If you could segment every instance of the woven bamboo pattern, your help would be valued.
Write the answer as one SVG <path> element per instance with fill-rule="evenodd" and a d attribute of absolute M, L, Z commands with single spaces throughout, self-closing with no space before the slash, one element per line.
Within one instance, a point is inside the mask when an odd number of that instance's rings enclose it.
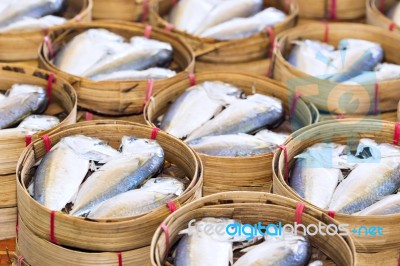
<path fill-rule="evenodd" d="M 385 13 L 399 1 L 393 0 L 367 0 L 366 13 L 367 19 L 367 23 L 373 25 L 383 28 L 389 31 L 394 31 L 398 33 L 400 32 L 400 27 L 397 25 L 389 18 L 383 13 Z"/>

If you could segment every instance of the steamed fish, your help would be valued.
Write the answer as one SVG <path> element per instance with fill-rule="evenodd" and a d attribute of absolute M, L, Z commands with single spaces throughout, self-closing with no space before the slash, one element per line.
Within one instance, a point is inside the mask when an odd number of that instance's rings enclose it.
<path fill-rule="evenodd" d="M 146 80 L 153 79 L 155 80 L 168 78 L 172 77 L 176 75 L 175 71 L 163 68 L 153 67 L 155 68 L 151 68 L 144 70 L 129 70 L 119 71 L 113 72 L 109 74 L 101 74 L 93 76 L 91 79 L 95 81 L 118 81 L 141 80 Z"/>
<path fill-rule="evenodd" d="M 384 81 L 388 80 L 399 79 L 400 77 L 400 65 L 391 64 L 387 63 L 381 63 L 383 64 L 378 64 L 374 69 L 374 71 L 367 71 L 357 76 L 350 79 L 343 83 L 350 84 L 373 84 L 380 81 Z"/>
<path fill-rule="evenodd" d="M 354 214 L 356 215 L 383 215 L 396 214 L 400 213 L 400 193 L 398 193 L 393 195 L 387 196 L 375 203 L 361 211 L 357 213 Z"/>
<path fill-rule="evenodd" d="M 60 25 L 66 22 L 66 19 L 62 17 L 52 16 L 53 15 L 49 15 L 41 18 L 37 18 L 25 17 L 18 21 L 7 26 L 8 27 L 0 28 L 0 32 L 23 32 L 49 28 L 55 26 Z"/>
<path fill-rule="evenodd" d="M 24 119 L 18 126 L 18 128 L 22 128 L 30 130 L 33 132 L 48 130 L 56 126 L 60 123 L 60 121 L 57 117 L 45 115 L 31 115 Z"/>

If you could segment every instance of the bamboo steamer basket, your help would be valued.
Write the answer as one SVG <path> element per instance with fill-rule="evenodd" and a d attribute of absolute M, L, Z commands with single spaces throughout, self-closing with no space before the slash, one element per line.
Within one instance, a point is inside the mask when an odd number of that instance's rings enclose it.
<path fill-rule="evenodd" d="M 291 41 L 301 39 L 310 39 L 324 41 L 326 35 L 328 39 L 328 43 L 336 47 L 340 39 L 345 38 L 357 38 L 380 43 L 384 51 L 384 61 L 400 64 L 400 56 L 398 52 L 398 44 L 400 41 L 400 36 L 369 25 L 341 23 L 329 23 L 327 28 L 326 23 L 312 24 L 305 25 L 288 30 L 277 36 L 277 42 L 280 48 L 276 49 L 273 60 L 273 78 L 285 83 L 287 88 L 291 91 L 295 91 L 299 92 L 304 96 L 305 100 L 313 103 L 320 110 L 336 114 L 367 114 L 373 112 L 375 108 L 380 112 L 395 111 L 400 97 L 397 90 L 400 83 L 400 79 L 378 82 L 379 91 L 377 99 L 375 99 L 376 88 L 375 84 L 359 85 L 347 85 L 328 81 L 313 77 L 299 70 L 286 61 L 285 56 L 288 55 L 291 45 Z M 358 101 L 358 106 L 356 110 L 346 110 L 340 107 L 349 105 L 341 101 L 341 97 L 350 95 L 352 103 Z"/>
<path fill-rule="evenodd" d="M 326 121 L 342 119 L 349 118 L 360 119 L 358 120 L 366 119 L 383 120 L 387 121 L 396 122 L 397 120 L 397 112 L 395 111 L 393 112 L 388 112 L 382 113 L 375 115 L 338 115 L 334 114 L 320 113 L 320 121 Z"/>
<path fill-rule="evenodd" d="M 270 58 L 266 59 L 256 60 L 247 62 L 239 63 L 226 64 L 222 63 L 221 64 L 198 61 L 197 60 L 195 70 L 198 74 L 198 72 L 203 72 L 207 71 L 210 72 L 217 71 L 234 72 L 239 70 L 246 73 L 260 75 L 264 76 L 267 74 L 270 64 Z"/>
<path fill-rule="evenodd" d="M 362 0 L 354 0 L 350 1 L 346 0 L 338 0 L 334 1 L 330 0 L 298 0 L 299 10 L 299 15 L 301 18 L 318 19 L 341 20 L 352 20 L 365 17 L 366 1 Z"/>
<path fill-rule="evenodd" d="M 25 61 L 38 59 L 38 49 L 45 35 L 46 30 L 35 30 L 37 31 L 23 32 L 16 32 L 0 33 L 0 47 L 2 48 L 0 51 L 0 61 Z M 83 21 L 91 21 L 92 0 L 66 0 L 66 4 L 67 6 L 65 10 L 61 15 L 69 20 L 62 25 L 64 26 L 77 24 Z M 63 26 L 54 26 L 48 30 L 55 30 Z"/>
<path fill-rule="evenodd" d="M 356 255 L 357 265 L 364 266 L 371 266 L 392 265 L 398 265 L 398 261 L 400 256 L 400 251 L 398 250 L 387 250 L 389 251 L 385 251 L 377 253 L 357 253 Z"/>
<path fill-rule="evenodd" d="M 289 169 L 293 166 L 294 161 L 293 157 L 312 145 L 319 142 L 326 141 L 344 144 L 349 144 L 352 149 L 355 149 L 360 138 L 371 138 L 378 142 L 391 143 L 393 142 L 396 123 L 387 121 L 360 119 L 343 119 L 343 120 L 323 122 L 303 128 L 292 134 L 291 136 L 285 143 L 287 150 L 287 157 Z M 388 251 L 392 249 L 400 251 L 400 241 L 398 237 L 399 229 L 398 224 L 400 220 L 400 214 L 380 216 L 356 216 L 338 213 L 333 216 L 340 224 L 349 224 L 349 230 L 363 226 L 381 226 L 384 232 L 384 236 L 371 236 L 352 234 L 356 246 L 357 252 L 364 253 L 372 253 Z M 315 206 L 301 198 L 284 180 L 284 169 L 285 165 L 284 153 L 280 150 L 275 153 L 273 163 L 274 166 L 273 193 L 281 195 L 299 201 L 303 201 L 310 205 L 315 209 L 322 212 L 328 212 Z"/>
<path fill-rule="evenodd" d="M 185 39 L 191 46 L 195 52 L 198 61 L 211 63 L 224 64 L 240 63 L 263 59 L 267 56 L 269 44 L 274 37 L 270 38 L 268 33 L 264 32 L 245 38 L 227 41 L 220 41 L 210 38 L 202 38 L 196 37 L 175 29 L 172 29 L 172 31 Z M 264 7 L 275 7 L 282 10 L 287 10 L 287 16 L 285 20 L 273 27 L 274 35 L 281 32 L 286 29 L 293 27 L 296 23 L 298 12 L 298 6 L 296 1 L 288 4 L 281 0 L 264 0 Z M 173 6 L 173 1 L 170 1 L 168 8 L 158 6 L 157 1 L 154 1 L 150 13 L 150 20 L 153 25 L 165 29 L 170 25 L 164 18 L 171 10 Z"/>
<path fill-rule="evenodd" d="M 13 238 L 16 236 L 16 227 L 17 211 L 17 207 L 10 207 L 8 208 L 0 208 L 0 240 L 8 239 Z"/>
<path fill-rule="evenodd" d="M 0 178 L 0 208 L 15 207 L 17 203 L 16 196 L 16 178 L 15 174 L 11 174 L 9 175 L 1 175 Z"/>
<path fill-rule="evenodd" d="M 61 70 L 52 63 L 49 57 L 48 47 L 42 43 L 39 58 L 40 66 L 48 70 L 52 71 L 68 80 L 74 86 L 77 91 L 79 100 L 79 106 L 101 114 L 110 115 L 125 115 L 138 114 L 142 112 L 145 100 L 148 81 L 123 81 L 125 82 L 105 81 L 95 82 L 85 78 L 69 74 Z M 151 32 L 151 38 L 170 43 L 173 47 L 174 51 L 173 60 L 171 67 L 178 70 L 177 76 L 170 78 L 154 81 L 153 93 L 162 89 L 166 86 L 187 77 L 188 73 L 194 72 L 194 56 L 192 51 L 188 45 L 179 38 L 162 30 L 153 29 Z M 53 48 L 56 54 L 60 48 L 77 35 L 91 28 L 103 28 L 127 38 L 134 36 L 143 36 L 147 26 L 140 24 L 128 23 L 102 22 L 98 22 L 87 23 L 66 27 L 52 33 L 50 36 Z"/>
<path fill-rule="evenodd" d="M 164 227 L 168 228 L 169 246 L 172 247 L 180 238 L 178 232 L 188 227 L 188 223 L 193 219 L 199 220 L 205 217 L 223 217 L 237 220 L 242 223 L 249 224 L 256 224 L 261 221 L 263 225 L 271 223 L 283 222 L 281 224 L 289 224 L 294 223 L 297 206 L 297 202 L 280 196 L 267 193 L 255 192 L 226 192 L 208 196 L 194 202 L 182 208 L 169 216 L 164 222 Z M 351 238 L 347 236 L 343 237 L 336 234 L 332 236 L 327 235 L 325 236 L 319 234 L 307 237 L 311 244 L 317 251 L 321 252 L 329 258 L 329 262 L 338 265 L 354 265 L 355 261 L 355 249 Z M 162 229 L 158 228 L 153 237 L 151 245 L 151 263 L 158 266 L 165 265 L 164 259 L 168 253 L 166 249 L 166 235 Z M 332 219 L 324 214 L 306 206 L 302 218 L 302 224 L 306 225 L 322 223 L 326 225 L 331 224 L 338 224 Z"/>
<path fill-rule="evenodd" d="M 96 120 L 120 120 L 137 123 L 141 124 L 146 125 L 143 114 L 138 115 L 118 116 L 107 116 L 99 114 L 94 114 L 89 111 L 79 110 L 77 116 L 77 121 L 80 122 Z"/>
<path fill-rule="evenodd" d="M 119 253 L 115 252 L 89 252 L 70 249 L 52 243 L 39 237 L 29 230 L 21 218 L 19 220 L 19 228 L 17 245 L 18 253 L 23 259 L 22 265 L 41 266 L 51 266 L 55 265 L 66 266 L 97 265 L 107 265 L 111 266 L 126 265 L 144 265 L 148 264 L 149 258 L 150 247 L 148 246 L 137 249 Z M 121 264 L 119 264 L 119 255 L 120 257 Z"/>
<path fill-rule="evenodd" d="M 390 31 L 400 32 L 400 27 L 393 22 L 389 17 L 385 16 L 385 13 L 399 1 L 393 0 L 367 0 L 366 5 L 366 7 L 367 23 L 373 25 L 386 29 Z"/>
<path fill-rule="evenodd" d="M 104 220 L 90 220 L 65 214 L 61 212 L 56 212 L 54 220 L 54 233 L 56 240 L 59 245 L 94 251 L 115 251 L 120 252 L 144 247 L 149 245 L 151 236 L 158 225 L 170 212 L 166 205 L 154 210 L 145 215 L 122 219 Z M 50 223 L 51 210 L 44 207 L 33 199 L 27 192 L 27 185 L 31 178 L 31 168 L 45 153 L 43 140 L 38 140 L 25 149 L 20 158 L 17 175 L 17 198 L 19 209 L 19 213 L 26 226 L 35 234 L 41 238 L 49 240 L 51 236 Z M 159 144 L 163 147 L 166 161 L 178 167 L 190 181 L 184 193 L 173 201 L 177 207 L 181 206 L 201 196 L 202 174 L 202 165 L 197 155 L 181 141 L 160 131 L 156 136 Z M 113 147 L 118 148 L 122 136 L 127 135 L 148 138 L 154 133 L 151 127 L 123 121 L 99 121 L 82 122 L 72 126 L 64 127 L 48 135 L 53 146 L 63 137 L 79 134 L 88 136 L 97 137 L 106 141 Z"/>
<path fill-rule="evenodd" d="M 239 190 L 258 191 L 267 191 L 272 182 L 272 171 L 269 166 L 272 161 L 273 153 L 269 153 L 255 156 L 239 157 L 227 157 L 211 156 L 203 154 L 199 154 L 204 166 L 204 177 L 203 194 L 206 195 L 217 192 Z M 229 83 L 235 85 L 243 90 L 247 95 L 258 93 L 276 97 L 282 100 L 282 101 L 287 112 L 289 110 L 291 97 L 280 84 L 272 80 L 259 76 L 242 73 L 228 72 L 205 72 L 196 74 L 196 81 L 199 83 L 206 81 L 220 81 Z M 144 114 L 146 122 L 151 126 L 155 126 L 155 122 L 158 117 L 166 112 L 170 104 L 180 96 L 190 85 L 189 80 L 183 80 L 168 87 L 155 95 L 153 100 L 148 103 L 145 108 Z M 308 125 L 313 122 L 311 113 L 309 108 L 300 98 L 296 105 L 292 122 L 297 120 L 301 127 Z"/>
<path fill-rule="evenodd" d="M 63 79 L 56 76 L 52 86 L 52 99 L 50 104 L 44 114 L 54 115 L 64 111 L 67 115 L 56 128 L 65 125 L 76 123 L 77 97 L 73 87 Z M 0 65 L 0 92 L 4 92 L 14 84 L 23 83 L 41 86 L 45 88 L 47 87 L 50 73 L 42 70 L 22 66 Z M 0 150 L 3 150 L 0 154 L 0 175 L 7 175 L 15 173 L 16 165 L 19 157 L 26 145 L 26 141 L 25 137 L 13 137 L 0 140 Z M 44 134 L 48 134 L 48 131 L 43 131 L 32 135 L 32 140 L 39 138 Z"/>

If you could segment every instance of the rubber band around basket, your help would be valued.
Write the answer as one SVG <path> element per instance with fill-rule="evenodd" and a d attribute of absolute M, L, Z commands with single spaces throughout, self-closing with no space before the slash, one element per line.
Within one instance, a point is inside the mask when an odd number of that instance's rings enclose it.
<path fill-rule="evenodd" d="M 178 0 L 171 0 L 171 3 L 174 7 L 178 2 Z"/>
<path fill-rule="evenodd" d="M 329 209 L 327 213 L 328 215 L 328 216 L 334 219 L 335 217 L 335 211 L 330 211 Z"/>
<path fill-rule="evenodd" d="M 289 116 L 292 117 L 295 112 L 298 100 L 301 96 L 301 93 L 299 92 L 297 92 L 294 94 L 294 98 L 293 98 L 289 112 Z"/>
<path fill-rule="evenodd" d="M 268 34 L 270 42 L 269 57 L 272 57 L 274 48 L 275 40 L 275 32 L 273 27 L 268 27 L 267 26 L 266 31 Z"/>
<path fill-rule="evenodd" d="M 323 22 L 324 24 L 325 29 L 324 32 L 324 42 L 327 43 L 328 43 L 329 39 L 329 32 L 330 28 L 328 23 L 327 22 Z"/>
<path fill-rule="evenodd" d="M 337 4 L 336 0 L 330 0 L 330 19 L 332 20 L 336 20 L 336 10 Z"/>
<path fill-rule="evenodd" d="M 385 13 L 385 0 L 380 0 L 379 7 L 379 9 L 381 13 Z"/>
<path fill-rule="evenodd" d="M 168 200 L 167 205 L 171 213 L 175 212 L 177 209 L 177 208 L 174 202 L 173 201 L 169 201 Z"/>
<path fill-rule="evenodd" d="M 54 244 L 58 244 L 57 243 L 55 236 L 55 215 L 56 211 L 51 211 L 50 216 L 50 242 Z"/>
<path fill-rule="evenodd" d="M 160 130 L 160 129 L 155 127 L 155 128 L 152 129 L 151 135 L 151 139 L 154 140 L 157 138 L 158 133 Z"/>
<path fill-rule="evenodd" d="M 169 252 L 170 246 L 170 237 L 168 228 L 166 224 L 165 223 L 161 223 L 160 228 L 161 226 L 161 228 L 164 232 L 166 240 L 166 248 L 165 252 L 164 261 L 167 257 Z"/>
<path fill-rule="evenodd" d="M 143 7 L 141 19 L 141 22 L 145 22 L 147 20 L 149 12 L 149 0 L 144 0 L 143 3 Z"/>
<path fill-rule="evenodd" d="M 379 95 L 379 84 L 377 83 L 375 83 L 374 90 L 374 114 L 377 114 L 378 112 Z"/>
<path fill-rule="evenodd" d="M 117 256 L 118 254 L 118 266 L 122 266 L 123 264 L 122 256 L 122 252 L 118 252 Z"/>
<path fill-rule="evenodd" d="M 396 145 L 400 144 L 399 143 L 400 133 L 400 122 L 396 122 L 394 130 L 393 144 Z"/>
<path fill-rule="evenodd" d="M 144 31 L 144 37 L 146 38 L 150 38 L 151 36 L 152 30 L 152 26 L 148 25 L 146 25 Z"/>
<path fill-rule="evenodd" d="M 92 121 L 94 117 L 93 113 L 87 111 L 86 113 L 85 111 L 85 121 Z"/>
<path fill-rule="evenodd" d="M 44 42 L 48 49 L 49 53 L 48 55 L 50 59 L 52 59 L 54 54 L 54 52 L 51 40 L 50 41 L 49 35 L 46 35 L 44 38 Z"/>
<path fill-rule="evenodd" d="M 305 208 L 305 204 L 301 202 L 298 202 L 296 205 L 295 218 L 295 222 L 298 224 L 302 224 L 302 216 Z"/>
<path fill-rule="evenodd" d="M 338 114 L 337 116 L 336 114 L 336 119 L 345 119 L 345 114 Z"/>
<path fill-rule="evenodd" d="M 22 256 L 18 256 L 17 261 L 17 266 L 21 266 L 24 260 L 24 257 Z"/>
<path fill-rule="evenodd" d="M 154 86 L 154 79 L 150 79 L 147 81 L 147 85 L 145 99 L 145 104 L 147 104 L 147 103 L 150 99 L 152 95 Z"/>
<path fill-rule="evenodd" d="M 47 151 L 48 153 L 51 149 L 51 143 L 50 139 L 48 135 L 43 135 L 42 138 L 44 142 L 45 146 L 46 153 Z"/>
<path fill-rule="evenodd" d="M 74 19 L 75 21 L 75 22 L 79 23 L 82 22 L 82 17 L 79 13 L 78 15 L 76 15 Z"/>
<path fill-rule="evenodd" d="M 52 88 L 54 81 L 55 83 L 55 78 L 54 73 L 50 72 L 52 73 L 49 73 L 47 83 L 47 94 L 49 101 L 50 102 L 51 102 L 52 94 Z"/>
<path fill-rule="evenodd" d="M 276 59 L 276 54 L 278 50 L 279 48 L 280 50 L 280 45 L 276 40 L 274 41 L 273 50 L 270 63 L 268 69 L 267 73 L 267 77 L 272 78 L 273 72 L 274 67 Z"/>
<path fill-rule="evenodd" d="M 169 32 L 171 32 L 173 29 L 173 25 L 169 23 L 168 22 L 165 26 L 165 30 Z"/>
<path fill-rule="evenodd" d="M 393 31 L 395 28 L 395 23 L 392 21 L 391 21 L 388 26 L 389 31 Z"/>
<path fill-rule="evenodd" d="M 278 147 L 283 150 L 284 156 L 285 172 L 284 178 L 287 184 L 288 182 L 289 171 L 288 160 L 288 155 L 286 146 L 282 144 L 283 145 L 279 145 Z"/>
<path fill-rule="evenodd" d="M 26 135 L 25 140 L 26 148 L 32 141 L 32 136 L 30 135 Z"/>
<path fill-rule="evenodd" d="M 192 86 L 196 85 L 196 78 L 194 73 L 190 73 L 189 76 L 188 75 L 190 85 Z"/>

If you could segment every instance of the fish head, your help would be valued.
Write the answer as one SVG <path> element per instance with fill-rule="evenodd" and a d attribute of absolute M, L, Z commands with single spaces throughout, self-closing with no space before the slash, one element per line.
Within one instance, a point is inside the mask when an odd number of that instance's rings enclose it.
<path fill-rule="evenodd" d="M 129 155 L 135 155 L 133 154 L 143 155 L 154 154 L 159 157 L 163 157 L 164 156 L 164 152 L 162 148 L 158 143 L 156 140 L 145 139 L 143 138 L 138 138 L 130 136 L 125 136 L 123 137 L 122 137 L 120 150 L 122 151 L 122 154 Z"/>
<path fill-rule="evenodd" d="M 33 115 L 26 117 L 18 126 L 18 128 L 22 128 L 37 131 L 48 130 L 54 127 L 60 123 L 60 121 L 57 117 L 45 115 Z"/>
<path fill-rule="evenodd" d="M 245 97 L 243 91 L 237 87 L 230 84 L 219 81 L 206 81 L 198 85 L 205 90 L 209 98 L 210 98 L 217 101 L 221 101 L 224 105 L 233 103 L 237 99 L 241 99 Z"/>

